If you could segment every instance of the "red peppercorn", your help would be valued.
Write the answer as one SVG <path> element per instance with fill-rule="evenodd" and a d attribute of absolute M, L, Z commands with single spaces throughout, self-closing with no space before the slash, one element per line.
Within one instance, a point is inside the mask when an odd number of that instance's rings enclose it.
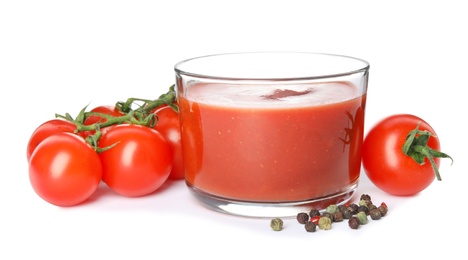
<path fill-rule="evenodd" d="M 318 225 L 319 220 L 321 216 L 313 216 L 315 217 L 311 217 L 309 220 L 309 221 L 315 223 L 313 224 Z"/>

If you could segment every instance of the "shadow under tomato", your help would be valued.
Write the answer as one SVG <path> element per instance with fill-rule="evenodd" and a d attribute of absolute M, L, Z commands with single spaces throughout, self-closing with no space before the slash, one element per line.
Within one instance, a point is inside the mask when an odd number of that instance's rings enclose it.
<path fill-rule="evenodd" d="M 101 182 L 94 193 L 85 201 L 79 205 L 84 205 L 88 204 L 93 203 L 98 200 L 102 199 L 104 197 L 111 197 L 120 196 L 117 194 L 108 187 L 105 183 L 101 181 Z"/>
<path fill-rule="evenodd" d="M 126 197 L 115 192 L 111 189 L 103 182 L 101 182 L 98 187 L 96 191 L 85 201 L 78 205 L 76 206 L 82 206 L 93 203 L 109 198 L 109 199 Z M 147 197 L 151 196 L 165 192 L 177 183 L 184 180 L 172 180 L 168 179 L 163 185 L 153 192 L 149 194 L 137 197 L 129 197 L 127 198 L 132 198 Z"/>

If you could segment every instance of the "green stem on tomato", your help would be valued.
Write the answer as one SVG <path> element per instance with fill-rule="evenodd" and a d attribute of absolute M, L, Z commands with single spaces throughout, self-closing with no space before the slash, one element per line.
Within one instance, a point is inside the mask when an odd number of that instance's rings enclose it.
<path fill-rule="evenodd" d="M 147 102 L 145 106 L 140 107 L 137 111 L 139 110 L 148 112 L 153 110 L 153 109 L 165 104 L 168 105 L 173 108 L 177 112 L 178 112 L 178 108 L 174 103 L 176 100 L 176 95 L 175 88 L 174 90 L 175 85 L 172 85 L 167 93 L 162 94 L 158 99 Z"/>
<path fill-rule="evenodd" d="M 414 130 L 410 131 L 402 148 L 402 152 L 406 155 L 411 157 L 420 165 L 424 164 L 426 158 L 429 160 L 436 176 L 438 181 L 442 181 L 437 165 L 434 160 L 434 158 L 447 158 L 451 159 L 453 164 L 453 159 L 449 155 L 439 151 L 433 149 L 427 145 L 429 138 L 434 135 L 428 131 L 423 131 L 419 130 L 419 123 Z"/>
<path fill-rule="evenodd" d="M 133 109 L 132 107 L 138 102 L 144 102 L 138 108 L 134 109 L 136 115 L 143 117 L 151 113 L 152 110 L 160 106 L 165 104 L 170 106 L 178 112 L 177 106 L 173 103 L 177 100 L 176 99 L 175 85 L 171 85 L 168 92 L 161 95 L 155 100 L 151 100 L 139 98 L 129 98 L 124 102 L 120 101 L 116 103 L 116 108 L 123 113 L 127 113 Z"/>
<path fill-rule="evenodd" d="M 178 107 L 175 103 L 176 99 L 175 85 L 173 84 L 167 93 L 160 95 L 158 99 L 153 100 L 137 98 L 130 98 L 125 102 L 117 102 L 115 106 L 124 115 L 120 116 L 114 116 L 102 113 L 94 112 L 86 112 L 88 105 L 81 109 L 81 110 L 75 119 L 68 112 L 65 115 L 55 114 L 56 118 L 62 118 L 76 125 L 77 128 L 75 132 L 95 131 L 95 133 L 86 138 L 86 142 L 90 144 L 97 152 L 101 152 L 110 149 L 116 144 L 103 148 L 98 147 L 98 141 L 102 134 L 100 130 L 105 127 L 126 123 L 153 127 L 157 122 L 157 116 L 151 111 L 154 109 L 162 105 L 166 104 L 171 107 L 176 111 L 178 111 Z M 85 125 L 84 123 L 86 119 L 94 115 L 105 119 L 90 125 Z M 139 108 L 133 109 L 134 106 L 138 106 Z M 137 104 L 143 101 L 143 104 Z"/>

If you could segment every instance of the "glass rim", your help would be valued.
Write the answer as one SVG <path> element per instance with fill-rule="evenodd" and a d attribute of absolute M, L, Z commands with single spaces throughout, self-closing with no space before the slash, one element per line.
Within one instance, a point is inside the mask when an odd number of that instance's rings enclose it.
<path fill-rule="evenodd" d="M 174 69 L 177 75 L 183 75 L 191 77 L 218 80 L 251 80 L 274 81 L 308 80 L 312 80 L 344 77 L 360 73 L 364 73 L 370 69 L 370 64 L 365 60 L 350 56 L 337 54 L 314 52 L 273 51 L 261 51 L 259 52 L 242 52 L 220 53 L 195 57 L 183 60 L 175 64 Z M 252 57 L 255 55 L 300 55 L 307 58 L 316 57 L 352 62 L 353 66 L 348 69 L 334 71 L 336 72 L 312 73 L 306 73 L 300 76 L 226 76 L 214 73 L 206 73 L 198 71 L 195 69 L 189 69 L 192 63 L 198 63 L 213 59 L 228 58 L 236 56 L 247 56 Z M 245 58 L 243 62 L 248 61 Z"/>

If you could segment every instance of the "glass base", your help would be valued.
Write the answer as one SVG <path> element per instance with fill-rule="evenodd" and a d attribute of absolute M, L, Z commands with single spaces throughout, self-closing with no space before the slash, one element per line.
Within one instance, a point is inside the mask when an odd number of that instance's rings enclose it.
<path fill-rule="evenodd" d="M 344 204 L 350 200 L 356 191 L 358 185 L 357 183 L 350 187 L 349 191 L 333 194 L 329 196 L 312 199 L 304 201 L 271 203 L 269 202 L 249 202 L 233 200 L 215 196 L 202 191 L 193 186 L 187 182 L 187 186 L 194 197 L 204 206 L 209 209 L 219 212 L 227 214 L 245 217 L 266 218 L 281 217 L 283 218 L 296 217 L 299 212 L 309 212 L 313 207 L 321 211 L 325 210 L 329 205 L 334 204 L 339 205 Z"/>

